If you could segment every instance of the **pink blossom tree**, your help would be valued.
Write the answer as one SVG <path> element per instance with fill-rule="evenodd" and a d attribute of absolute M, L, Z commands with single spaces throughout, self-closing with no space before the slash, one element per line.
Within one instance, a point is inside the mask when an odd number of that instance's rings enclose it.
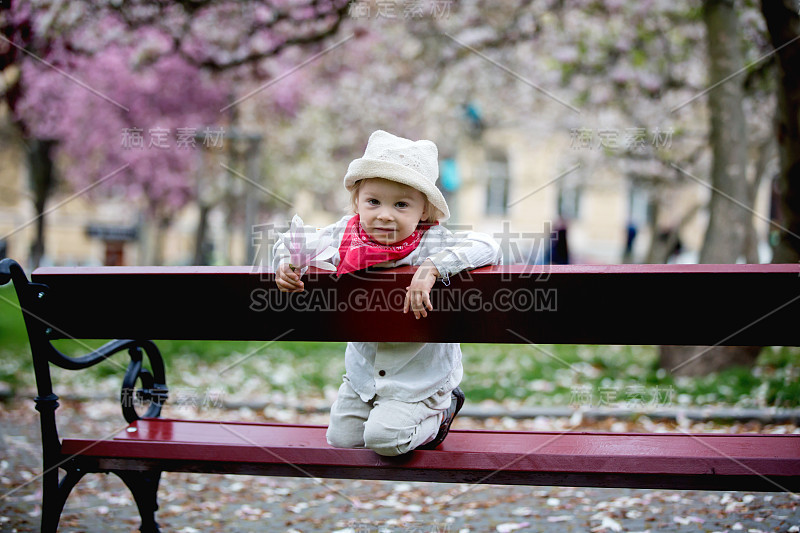
<path fill-rule="evenodd" d="M 224 106 L 228 96 L 227 84 L 210 80 L 203 72 L 176 55 L 162 57 L 141 71 L 137 71 L 129 48 L 113 46 L 91 56 L 71 57 L 71 74 L 93 90 L 66 81 L 61 73 L 37 63 L 27 62 L 22 65 L 22 80 L 27 81 L 27 90 L 16 109 L 17 119 L 29 125 L 34 138 L 57 139 L 61 173 L 72 189 L 85 192 L 90 197 L 114 195 L 143 206 L 148 217 L 160 230 L 167 227 L 175 213 L 193 198 L 197 156 L 195 135 L 209 125 L 219 124 L 219 109 Z M 160 262 L 160 245 L 155 245 L 153 261 Z"/>
<path fill-rule="evenodd" d="M 137 1 L 118 3 L 87 0 L 68 3 L 13 2 L 0 10 L 0 68 L 13 70 L 17 79 L 3 94 L 28 147 L 31 181 L 37 213 L 37 237 L 32 249 L 32 265 L 37 265 L 44 251 L 44 207 L 55 185 L 54 158 L 63 166 L 62 175 L 74 189 L 91 189 L 92 194 L 125 194 L 147 199 L 148 213 L 163 227 L 177 210 L 193 198 L 194 188 L 190 180 L 197 155 L 174 144 L 181 128 L 186 145 L 196 140 L 188 131 L 229 121 L 220 111 L 231 98 L 231 83 L 245 79 L 265 79 L 264 61 L 294 47 L 311 46 L 336 33 L 347 6 L 347 0 L 316 1 L 228 2 L 199 1 L 172 4 Z M 122 144 L 121 135 L 144 133 L 144 147 Z M 151 134 L 157 133 L 155 146 Z"/>

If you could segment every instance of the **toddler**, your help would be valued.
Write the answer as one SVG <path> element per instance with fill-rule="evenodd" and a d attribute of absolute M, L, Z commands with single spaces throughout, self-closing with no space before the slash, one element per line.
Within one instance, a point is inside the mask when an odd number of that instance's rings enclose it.
<path fill-rule="evenodd" d="M 437 224 L 450 218 L 447 203 L 435 184 L 438 177 L 438 153 L 436 145 L 428 140 L 413 141 L 379 130 L 370 135 L 364 156 L 351 162 L 344 179 L 344 186 L 350 192 L 354 215 L 349 215 L 322 230 L 330 234 L 338 251 L 331 260 L 340 275 L 370 267 L 388 268 L 407 265 L 419 266 L 405 292 L 404 313 L 412 312 L 418 320 L 434 309 L 428 294 L 438 278 L 448 283 L 450 275 L 464 270 L 501 262 L 501 252 L 496 242 L 487 235 L 474 232 L 453 233 Z M 370 448 L 380 455 L 395 456 L 417 449 L 433 449 L 441 444 L 464 401 L 464 396 L 459 387 L 463 372 L 459 343 L 415 343 L 349 342 L 345 354 L 345 374 L 332 409 L 326 438 L 331 446 L 345 448 Z M 284 292 L 303 291 L 300 274 L 289 266 L 289 253 L 280 241 L 275 247 L 274 262 L 277 286 Z"/>

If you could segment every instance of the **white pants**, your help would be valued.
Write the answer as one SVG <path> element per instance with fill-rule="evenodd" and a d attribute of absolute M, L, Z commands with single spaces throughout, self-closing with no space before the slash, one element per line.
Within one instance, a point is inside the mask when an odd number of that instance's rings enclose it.
<path fill-rule="evenodd" d="M 331 408 L 330 423 L 326 435 L 329 445 L 339 448 L 369 448 L 381 455 L 392 456 L 404 454 L 432 440 L 438 433 L 443 416 L 443 411 L 449 407 L 451 399 L 451 391 L 441 391 L 420 402 L 404 402 L 375 396 L 368 402 L 364 402 L 345 379 L 339 389 L 337 398 Z"/>

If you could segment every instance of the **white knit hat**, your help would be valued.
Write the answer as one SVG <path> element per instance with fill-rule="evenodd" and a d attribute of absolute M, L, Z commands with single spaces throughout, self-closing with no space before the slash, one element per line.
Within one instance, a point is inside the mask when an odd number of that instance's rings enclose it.
<path fill-rule="evenodd" d="M 378 129 L 371 134 L 363 157 L 352 161 L 344 178 L 344 186 L 350 192 L 358 180 L 372 178 L 381 178 L 398 182 L 414 188 L 425 194 L 430 203 L 438 210 L 434 219 L 442 223 L 450 217 L 449 209 L 441 192 L 435 185 L 439 172 L 437 147 L 432 141 L 426 140 L 412 141 Z"/>

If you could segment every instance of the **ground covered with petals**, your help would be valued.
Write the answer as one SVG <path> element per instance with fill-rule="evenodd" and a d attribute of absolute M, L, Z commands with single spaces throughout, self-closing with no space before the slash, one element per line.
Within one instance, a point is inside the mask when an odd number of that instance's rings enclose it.
<path fill-rule="evenodd" d="M 763 493 L 479 485 L 386 482 L 165 473 L 160 486 L 158 520 L 165 531 L 190 532 L 290 531 L 301 532 L 332 531 L 341 533 L 380 532 L 461 532 L 510 531 L 595 532 L 639 531 L 746 532 L 800 532 L 800 497 L 784 492 Z M 4 451 L 0 466 L 0 531 L 37 531 L 41 512 L 41 454 L 37 413 L 28 399 L 14 399 L 0 405 L 0 437 Z M 130 494 L 120 480 L 112 475 L 86 475 L 68 499 L 59 531 L 135 531 L 138 526 L 138 514 Z M 800 433 L 795 425 L 693 423 L 687 420 L 663 422 L 640 416 L 637 420 L 580 421 L 579 431 L 667 431 L 679 429 L 697 432 L 751 432 Z M 66 400 L 58 412 L 63 435 L 106 435 L 123 425 L 118 406 L 113 401 L 76 402 Z M 185 407 L 164 413 L 169 417 L 327 424 L 327 414 L 304 414 L 294 409 L 220 409 L 209 406 Z M 458 417 L 456 426 L 463 428 L 562 430 L 573 426 L 576 420 L 541 417 L 529 420 L 498 418 L 480 420 Z"/>

